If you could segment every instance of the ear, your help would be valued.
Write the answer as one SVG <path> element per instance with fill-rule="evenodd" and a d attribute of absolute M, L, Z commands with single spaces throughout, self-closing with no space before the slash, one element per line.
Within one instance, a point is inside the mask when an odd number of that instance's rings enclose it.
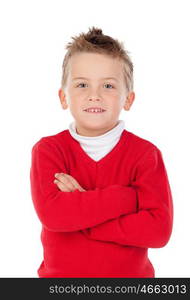
<path fill-rule="evenodd" d="M 66 96 L 62 88 L 61 87 L 58 91 L 58 95 L 60 99 L 61 103 L 63 109 L 67 109 L 68 107 L 68 105 L 66 101 Z"/>
<path fill-rule="evenodd" d="M 135 93 L 132 91 L 131 93 L 130 91 L 125 102 L 124 107 L 123 105 L 124 110 L 130 110 L 131 105 L 132 105 L 135 98 Z"/>

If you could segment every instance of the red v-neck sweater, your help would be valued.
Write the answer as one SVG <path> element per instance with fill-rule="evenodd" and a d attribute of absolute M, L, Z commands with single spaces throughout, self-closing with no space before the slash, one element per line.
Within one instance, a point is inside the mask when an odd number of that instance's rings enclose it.
<path fill-rule="evenodd" d="M 148 248 L 159 248 L 166 245 L 171 236 L 173 220 L 173 205 L 171 191 L 161 152 L 154 144 L 124 129 L 118 142 L 112 150 L 99 161 L 95 161 L 85 153 L 79 142 L 70 135 L 69 130 L 65 130 L 54 135 L 41 138 L 32 148 L 32 160 L 30 173 L 31 193 L 35 209 L 42 224 L 41 240 L 43 247 L 44 258 L 38 270 L 39 277 L 87 277 L 155 277 L 154 268 L 148 257 Z M 62 192 L 54 182 L 54 174 L 63 172 L 72 175 L 86 191 Z"/>

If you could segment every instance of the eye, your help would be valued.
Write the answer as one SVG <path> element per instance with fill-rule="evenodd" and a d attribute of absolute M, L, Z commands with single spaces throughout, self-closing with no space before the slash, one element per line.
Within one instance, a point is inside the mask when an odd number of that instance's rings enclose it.
<path fill-rule="evenodd" d="M 81 85 L 83 85 L 84 87 L 85 83 L 80 83 L 76 86 L 79 87 Z"/>
<path fill-rule="evenodd" d="M 105 84 L 105 86 L 112 86 L 110 87 L 114 88 L 113 85 L 109 84 Z"/>

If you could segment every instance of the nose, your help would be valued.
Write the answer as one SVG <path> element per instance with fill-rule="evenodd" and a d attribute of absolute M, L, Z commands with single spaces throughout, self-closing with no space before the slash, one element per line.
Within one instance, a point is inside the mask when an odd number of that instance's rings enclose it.
<path fill-rule="evenodd" d="M 89 95 L 88 98 L 89 101 L 95 101 L 93 100 L 97 101 L 96 100 L 99 101 L 100 101 L 100 97 L 98 91 L 98 87 L 97 89 L 93 89 L 91 90 Z"/>
<path fill-rule="evenodd" d="M 99 101 L 101 100 L 97 97 L 89 97 L 89 101 L 95 101 L 93 100 L 97 101 L 95 100 Z"/>

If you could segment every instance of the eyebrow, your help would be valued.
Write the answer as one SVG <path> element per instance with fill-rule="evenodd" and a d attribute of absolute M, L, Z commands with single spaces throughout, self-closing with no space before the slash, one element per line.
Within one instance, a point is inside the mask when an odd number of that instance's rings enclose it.
<path fill-rule="evenodd" d="M 114 77 L 104 77 L 106 78 L 101 78 L 101 80 L 105 79 L 103 80 L 107 79 L 111 79 L 117 81 L 119 81 Z M 82 77 L 76 77 L 72 79 L 74 80 L 72 81 L 76 80 L 81 79 L 88 79 L 90 78 Z"/>

